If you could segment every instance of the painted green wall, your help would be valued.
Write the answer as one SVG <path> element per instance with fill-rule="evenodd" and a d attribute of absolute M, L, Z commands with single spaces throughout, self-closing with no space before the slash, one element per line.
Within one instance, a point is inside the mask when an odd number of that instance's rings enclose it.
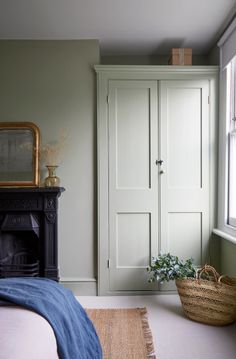
<path fill-rule="evenodd" d="M 122 65 L 168 65 L 168 61 L 171 54 L 166 53 L 161 55 L 156 54 L 150 55 L 111 55 L 105 55 L 101 56 L 101 64 Z M 193 52 L 192 61 L 192 65 L 219 65 L 219 49 L 217 45 L 214 45 L 207 54 L 197 55 Z"/>
<path fill-rule="evenodd" d="M 74 289 L 75 293 L 96 294 L 96 258 L 97 254 L 96 195 L 96 80 L 92 65 L 100 63 L 98 40 L 50 41 L 15 41 L 1 40 L 0 48 L 0 121 L 30 121 L 36 123 L 40 129 L 43 143 L 57 139 L 62 128 L 69 134 L 63 162 L 57 172 L 61 179 L 61 183 L 66 189 L 60 200 L 59 223 L 59 256 L 60 274 L 66 285 Z M 236 246 L 222 239 L 221 248 L 221 269 L 223 273 L 236 276 Z M 217 49 L 213 49 L 209 56 L 216 61 L 218 54 Z M 146 63 L 152 60 L 143 57 L 136 60 Z M 117 61 L 107 57 L 105 61 Z M 45 176 L 45 171 L 42 171 L 42 181 Z M 134 60 L 122 58 L 125 62 Z"/>
<path fill-rule="evenodd" d="M 222 239 L 221 242 L 221 273 L 227 275 L 231 276 L 236 277 L 236 245 L 229 241 L 224 239 Z"/>
<path fill-rule="evenodd" d="M 164 55 L 129 55 L 110 55 L 102 56 L 101 59 L 101 63 L 103 64 L 118 65 L 168 65 L 168 62 L 170 55 L 168 54 Z M 208 57 L 205 55 L 194 55 L 192 61 L 193 65 L 208 65 Z"/>
<path fill-rule="evenodd" d="M 95 293 L 96 285 L 95 281 L 96 271 L 96 123 L 96 95 L 95 74 L 92 66 L 99 63 L 99 45 L 97 40 L 71 41 L 11 41 L 1 40 L 0 45 L 0 121 L 32 121 L 40 128 L 43 143 L 57 139 L 62 129 L 66 130 L 68 137 L 63 163 L 59 167 L 58 174 L 61 179 L 61 184 L 66 190 L 60 199 L 59 224 L 59 256 L 60 276 L 77 290 L 86 287 L 87 293 Z M 45 176 L 44 170 L 41 177 Z"/>

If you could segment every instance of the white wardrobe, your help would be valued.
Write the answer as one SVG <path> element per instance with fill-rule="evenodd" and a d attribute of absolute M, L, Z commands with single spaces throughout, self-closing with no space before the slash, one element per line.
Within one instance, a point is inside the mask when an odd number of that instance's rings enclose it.
<path fill-rule="evenodd" d="M 200 265 L 210 261 L 209 242 L 216 215 L 215 201 L 216 187 L 217 111 L 218 67 L 208 66 L 195 67 L 155 66 L 106 66 L 100 65 L 96 67 L 98 86 L 98 118 L 97 122 L 98 162 L 98 291 L 100 295 L 144 293 L 174 289 L 171 285 L 148 284 L 146 267 L 151 263 L 151 259 L 161 253 L 170 253 L 184 259 L 193 257 L 196 265 Z"/>

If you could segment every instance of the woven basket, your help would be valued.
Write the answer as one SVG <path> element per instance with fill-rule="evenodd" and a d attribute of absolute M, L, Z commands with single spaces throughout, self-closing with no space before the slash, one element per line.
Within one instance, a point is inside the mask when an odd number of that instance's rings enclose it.
<path fill-rule="evenodd" d="M 184 312 L 187 317 L 195 321 L 207 324 L 220 326 L 230 324 L 236 320 L 236 278 L 225 277 L 218 274 L 214 268 L 206 264 L 202 269 L 197 272 L 197 278 L 181 279 L 176 280 L 176 284 Z M 203 273 L 210 273 L 213 279 L 213 280 L 200 279 Z"/>

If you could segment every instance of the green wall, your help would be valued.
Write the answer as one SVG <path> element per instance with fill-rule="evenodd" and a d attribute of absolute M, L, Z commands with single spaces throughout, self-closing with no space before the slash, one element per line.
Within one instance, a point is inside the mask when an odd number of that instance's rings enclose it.
<path fill-rule="evenodd" d="M 59 257 L 60 275 L 65 284 L 74 289 L 75 293 L 96 294 L 96 258 L 97 254 L 96 189 L 96 83 L 93 65 L 100 62 L 99 43 L 95 40 L 50 41 L 0 40 L 0 121 L 31 121 L 39 126 L 43 143 L 57 139 L 62 129 L 66 130 L 68 138 L 63 161 L 59 168 L 58 173 L 61 179 L 61 184 L 66 190 L 60 199 L 59 222 Z M 222 240 L 220 248 L 221 266 L 222 273 L 236 276 L 236 246 L 229 242 Z M 219 55 L 215 47 L 208 56 L 216 62 Z M 118 59 L 106 57 L 103 62 L 116 62 Z M 151 60 L 143 57 L 135 60 L 146 63 Z M 118 58 L 119 62 L 128 61 L 132 63 L 134 59 Z M 42 182 L 45 175 L 43 167 L 41 172 Z"/>
<path fill-rule="evenodd" d="M 118 65 L 168 65 L 168 62 L 170 55 L 168 54 L 164 55 L 129 55 L 110 55 L 102 56 L 101 59 L 101 63 L 103 64 Z M 208 56 L 206 55 L 193 55 L 192 62 L 193 65 L 208 65 Z"/>
<path fill-rule="evenodd" d="M 99 63 L 99 45 L 97 40 L 67 41 L 15 41 L 1 40 L 0 45 L 0 121 L 32 121 L 40 128 L 43 143 L 57 139 L 62 129 L 67 132 L 68 138 L 63 161 L 58 170 L 58 174 L 61 179 L 61 184 L 66 190 L 60 198 L 59 225 L 59 257 L 60 275 L 65 282 L 81 293 L 85 287 L 87 294 L 96 292 L 95 278 L 96 274 L 96 162 L 96 92 L 94 65 Z M 46 171 L 42 170 L 42 181 Z"/>
<path fill-rule="evenodd" d="M 221 273 L 227 275 L 231 276 L 236 277 L 236 244 L 224 239 L 221 239 Z"/>

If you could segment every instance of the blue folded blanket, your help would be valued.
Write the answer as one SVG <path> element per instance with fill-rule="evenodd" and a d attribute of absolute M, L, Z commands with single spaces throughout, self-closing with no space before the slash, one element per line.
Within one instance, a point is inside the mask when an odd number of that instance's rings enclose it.
<path fill-rule="evenodd" d="M 102 353 L 101 346 L 93 325 L 85 311 L 76 299 L 71 291 L 54 281 L 46 278 L 5 278 L 0 280 L 0 298 L 11 302 L 31 310 L 43 316 L 50 324 L 54 331 L 57 342 L 58 354 L 61 359 L 102 359 Z"/>

